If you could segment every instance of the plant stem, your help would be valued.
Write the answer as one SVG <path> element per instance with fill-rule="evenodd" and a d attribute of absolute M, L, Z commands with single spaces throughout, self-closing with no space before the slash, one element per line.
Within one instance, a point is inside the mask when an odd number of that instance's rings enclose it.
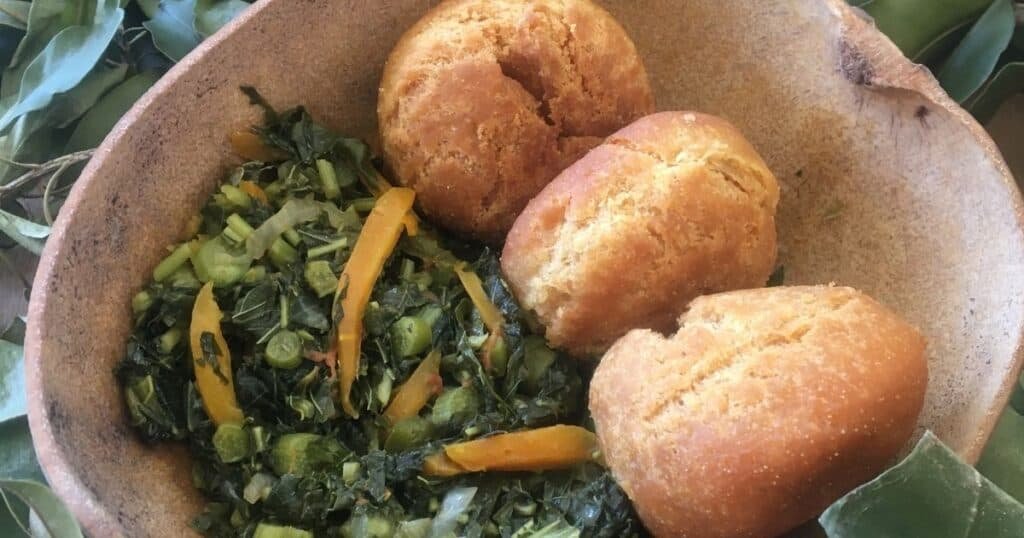
<path fill-rule="evenodd" d="M 54 219 L 51 213 L 50 204 L 50 197 L 53 187 L 57 182 L 57 181 L 72 164 L 65 162 L 52 174 L 45 187 L 42 200 L 42 206 L 45 219 L 48 225 L 52 226 Z"/>
<path fill-rule="evenodd" d="M 20 190 L 24 187 L 41 179 L 65 166 L 70 166 L 90 159 L 94 153 L 95 149 L 88 149 L 61 156 L 41 164 L 21 163 L 0 157 L 0 162 L 29 169 L 29 171 L 4 185 L 0 185 L 0 200 L 1 200 Z"/>

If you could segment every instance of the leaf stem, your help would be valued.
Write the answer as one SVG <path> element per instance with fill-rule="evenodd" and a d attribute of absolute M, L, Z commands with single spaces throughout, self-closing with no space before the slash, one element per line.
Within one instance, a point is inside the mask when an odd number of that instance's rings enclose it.
<path fill-rule="evenodd" d="M 22 521 L 20 520 L 4 490 L 0 487 L 0 498 L 2 498 L 4 504 L 8 510 L 12 518 L 16 524 L 27 537 L 31 538 L 32 534 Z"/>
<path fill-rule="evenodd" d="M 65 162 L 53 173 L 47 182 L 44 191 L 42 201 L 42 207 L 45 219 L 48 225 L 52 226 L 54 219 L 51 212 L 50 205 L 50 197 L 53 187 L 57 182 L 57 181 L 71 165 L 71 163 Z"/>
<path fill-rule="evenodd" d="M 61 156 L 41 164 L 20 163 L 0 156 L 0 162 L 29 169 L 29 171 L 4 185 L 0 185 L 0 200 L 28 185 L 33 183 L 66 166 L 70 166 L 90 159 L 94 153 L 95 149 L 88 149 Z"/>

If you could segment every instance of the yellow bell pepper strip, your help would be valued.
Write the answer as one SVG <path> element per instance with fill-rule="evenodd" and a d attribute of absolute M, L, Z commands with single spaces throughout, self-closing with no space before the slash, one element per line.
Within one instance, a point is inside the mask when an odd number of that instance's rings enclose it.
<path fill-rule="evenodd" d="M 374 170 L 373 172 L 374 178 L 364 178 L 363 174 L 359 174 L 363 184 L 370 192 L 374 197 L 379 198 L 386 192 L 394 187 L 388 180 Z M 414 237 L 418 234 L 419 228 L 419 221 L 417 216 L 414 211 L 410 209 L 409 213 L 403 218 L 403 224 L 408 235 Z"/>
<path fill-rule="evenodd" d="M 440 451 L 425 458 L 422 470 L 424 475 L 435 477 L 451 477 L 467 473 L 468 471 L 455 463 L 448 457 L 444 451 Z"/>
<path fill-rule="evenodd" d="M 233 383 L 230 353 L 220 328 L 221 312 L 213 294 L 213 282 L 208 282 L 200 290 L 195 300 L 190 327 L 190 341 L 193 365 L 197 386 L 205 411 L 215 425 L 230 424 L 241 424 L 244 420 L 244 415 L 237 402 Z M 217 349 L 217 368 L 203 360 L 204 356 L 201 341 L 203 333 L 212 333 Z"/>
<path fill-rule="evenodd" d="M 251 197 L 261 202 L 265 205 L 269 205 L 269 200 L 266 193 L 259 185 L 252 181 L 246 180 L 239 181 L 239 189 L 246 193 Z"/>
<path fill-rule="evenodd" d="M 563 468 L 587 461 L 594 461 L 599 452 L 596 436 L 590 431 L 578 426 L 557 425 L 543 428 L 500 434 L 476 440 L 447 445 L 442 452 L 426 458 L 423 469 L 424 473 L 431 476 L 450 476 L 463 473 L 487 471 L 539 471 Z"/>
<path fill-rule="evenodd" d="M 402 233 L 404 219 L 411 209 L 415 196 L 414 190 L 405 188 L 393 188 L 381 195 L 365 222 L 348 261 L 339 280 L 338 293 L 341 297 L 340 304 L 342 316 L 337 328 L 337 348 L 339 367 L 340 398 L 342 407 L 349 416 L 357 418 L 358 414 L 351 402 L 350 393 L 359 370 L 364 312 L 374 285 L 380 274 L 386 261 L 394 249 Z"/>
<path fill-rule="evenodd" d="M 463 262 L 459 262 L 453 267 L 455 272 L 475 307 L 480 314 L 482 320 L 490 333 L 483 347 L 482 361 L 486 369 L 491 370 L 491 352 L 503 333 L 504 318 L 501 312 L 491 301 L 484 290 L 482 282 L 478 275 Z"/>
<path fill-rule="evenodd" d="M 246 160 L 266 162 L 281 160 L 287 158 L 287 154 L 283 151 L 277 148 L 267 145 L 259 135 L 250 131 L 244 130 L 241 130 L 230 133 L 229 138 L 230 143 L 235 153 Z"/>
<path fill-rule="evenodd" d="M 435 350 L 430 353 L 418 366 L 406 381 L 400 386 L 383 414 L 388 423 L 392 425 L 404 419 L 416 416 L 429 401 L 431 397 L 439 393 L 443 386 L 439 373 L 441 354 Z"/>

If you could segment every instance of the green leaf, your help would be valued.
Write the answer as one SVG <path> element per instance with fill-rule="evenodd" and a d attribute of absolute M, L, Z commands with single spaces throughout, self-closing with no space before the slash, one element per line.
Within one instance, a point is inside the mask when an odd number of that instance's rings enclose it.
<path fill-rule="evenodd" d="M 50 489 L 40 483 L 28 480 L 0 480 L 0 488 L 6 492 L 14 495 L 38 514 L 46 529 L 53 538 L 79 538 L 83 536 L 82 532 L 77 522 L 67 509 Z"/>
<path fill-rule="evenodd" d="M 1024 506 L 961 460 L 929 431 L 924 436 L 907 458 L 872 481 L 854 490 L 828 508 L 819 520 L 830 538 L 893 538 L 915 536 L 934 538 L 1007 538 L 1024 536 Z"/>
<path fill-rule="evenodd" d="M 127 64 L 120 64 L 113 67 L 99 65 L 83 79 L 81 83 L 68 92 L 56 95 L 50 105 L 43 109 L 40 118 L 45 125 L 60 128 L 66 127 L 91 109 L 104 94 L 112 88 L 123 81 L 128 69 Z"/>
<path fill-rule="evenodd" d="M 0 477 L 7 478 L 40 480 L 44 479 L 41 469 L 36 458 L 26 416 L 0 422 Z"/>
<path fill-rule="evenodd" d="M 36 458 L 28 424 L 25 416 L 0 423 L 0 477 L 16 479 L 26 479 L 44 481 L 43 475 Z M 14 517 L 0 499 L 0 536 L 13 537 L 24 535 Z M 24 524 L 28 521 L 29 511 L 27 506 L 15 499 L 9 499 L 18 519 Z"/>
<path fill-rule="evenodd" d="M 93 24 L 72 26 L 61 30 L 29 64 L 22 75 L 17 96 L 0 118 L 0 130 L 6 129 L 19 117 L 47 106 L 56 94 L 71 90 L 80 83 L 98 62 L 113 38 L 123 19 L 124 11 L 119 7 L 118 0 L 104 0 L 102 5 L 97 8 Z"/>
<path fill-rule="evenodd" d="M 16 316 L 8 325 L 0 335 L 0 339 L 21 346 L 24 340 L 26 328 L 26 316 Z"/>
<path fill-rule="evenodd" d="M 991 0 L 875 0 L 863 6 L 874 19 L 878 28 L 884 33 L 910 58 L 917 61 L 921 60 L 921 53 L 951 30 L 971 20 L 990 5 Z"/>
<path fill-rule="evenodd" d="M 985 123 L 993 117 L 1001 104 L 1015 94 L 1024 90 L 1024 61 L 1008 63 L 1001 67 L 991 79 L 963 104 L 975 117 L 980 123 Z"/>
<path fill-rule="evenodd" d="M 193 25 L 195 18 L 196 0 L 161 0 L 158 7 L 149 21 L 142 24 L 151 33 L 155 46 L 166 56 L 174 61 L 179 61 L 200 43 L 201 37 L 196 31 Z"/>
<path fill-rule="evenodd" d="M 156 14 L 159 8 L 160 0 L 136 0 L 140 8 L 143 12 L 147 18 L 152 19 Z"/>
<path fill-rule="evenodd" d="M 8 212 L 0 210 L 0 232 L 2 232 L 26 249 L 38 255 L 41 254 L 45 242 L 43 240 L 50 234 L 50 228 L 46 226 L 33 222 Z"/>
<path fill-rule="evenodd" d="M 65 147 L 66 153 L 97 147 L 112 129 L 116 123 L 131 107 L 157 80 L 157 75 L 148 72 L 136 75 L 124 81 L 100 99 L 82 118 L 72 133 Z"/>
<path fill-rule="evenodd" d="M 30 8 L 26 34 L 19 44 L 0 81 L 0 97 L 7 98 L 14 96 L 18 90 L 22 75 L 29 64 L 46 46 L 56 34 L 68 26 L 63 15 L 66 7 L 63 2 L 48 1 L 44 2 L 33 2 Z"/>
<path fill-rule="evenodd" d="M 23 350 L 21 346 L 4 340 L 0 340 L 0 423 L 13 418 L 23 416 L 26 412 L 26 399 L 25 378 L 23 360 Z"/>
<path fill-rule="evenodd" d="M 945 62 L 936 77 L 954 100 L 962 102 L 982 86 L 993 70 L 999 57 L 1006 49 L 1012 36 L 1015 24 L 1013 8 L 1010 0 L 994 0 L 991 5 L 977 21 L 965 37 Z"/>
<path fill-rule="evenodd" d="M 977 465 L 978 471 L 1009 494 L 1018 499 L 1024 499 L 1024 418 L 1011 408 L 1007 408 L 1003 413 Z"/>
<path fill-rule="evenodd" d="M 26 29 L 28 21 L 31 4 L 29 1 L 21 0 L 0 0 L 0 24 L 10 26 L 21 29 Z"/>
<path fill-rule="evenodd" d="M 194 24 L 196 31 L 206 38 L 210 36 L 247 8 L 249 4 L 241 0 L 197 0 L 195 8 L 195 19 Z"/>

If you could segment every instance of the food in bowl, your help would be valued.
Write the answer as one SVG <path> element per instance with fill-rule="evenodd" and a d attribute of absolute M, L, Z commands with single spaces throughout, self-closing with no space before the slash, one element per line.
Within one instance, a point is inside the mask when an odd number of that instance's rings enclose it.
<path fill-rule="evenodd" d="M 499 275 L 497 259 L 490 250 L 439 234 L 411 213 L 412 191 L 391 186 L 377 173 L 362 142 L 335 136 L 298 109 L 279 114 L 277 122 L 233 137 L 237 151 L 253 159 L 235 170 L 204 206 L 189 239 L 176 246 L 154 271 L 153 282 L 131 302 L 137 318 L 127 354 L 117 369 L 132 423 L 147 441 L 182 441 L 192 450 L 194 484 L 211 500 L 192 525 L 207 536 L 402 536 L 497 535 L 498 529 L 569 530 L 588 536 L 631 536 L 641 530 L 626 496 L 598 460 L 596 437 L 585 428 L 584 375 L 577 362 L 551 349 L 524 324 L 521 312 Z"/>
<path fill-rule="evenodd" d="M 589 0 L 457 0 L 441 3 L 404 34 L 386 63 L 379 95 L 378 112 L 384 158 L 398 183 L 416 189 L 418 206 L 424 216 L 460 235 L 499 244 L 526 203 L 562 170 L 617 129 L 654 110 L 654 100 L 640 56 L 626 32 L 612 16 Z"/>
<path fill-rule="evenodd" d="M 607 463 L 636 506 L 646 527 L 655 535 L 718 538 L 776 536 L 819 514 L 834 500 L 881 472 L 908 442 L 922 407 L 927 378 L 924 340 L 918 331 L 878 302 L 850 288 L 826 286 L 799 286 L 737 291 L 697 298 L 679 321 L 679 329 L 669 337 L 647 330 L 633 330 L 614 344 L 597 368 L 590 389 L 590 407 Z"/>
<path fill-rule="evenodd" d="M 617 339 L 632 329 L 647 328 L 668 332 L 688 301 L 704 294 L 764 286 L 776 263 L 775 211 L 779 198 L 779 185 L 764 161 L 738 130 L 721 118 L 693 112 L 661 112 L 643 118 L 620 130 L 560 174 L 526 206 L 507 237 L 502 257 L 502 269 L 517 297 L 540 320 L 549 343 L 579 357 L 599 356 Z"/>

